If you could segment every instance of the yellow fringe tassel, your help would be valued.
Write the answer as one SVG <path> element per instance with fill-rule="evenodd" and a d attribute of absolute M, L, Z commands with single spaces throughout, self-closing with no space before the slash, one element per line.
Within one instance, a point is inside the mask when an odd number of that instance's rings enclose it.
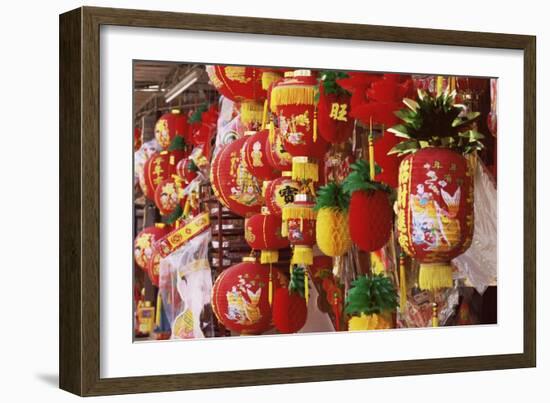
<path fill-rule="evenodd" d="M 432 306 L 432 327 L 439 327 L 439 322 L 437 308 L 437 303 L 434 302 Z"/>
<path fill-rule="evenodd" d="M 263 264 L 268 264 L 275 263 L 278 261 L 279 255 L 278 250 L 262 250 L 260 256 L 260 263 Z"/>
<path fill-rule="evenodd" d="M 186 200 L 184 206 L 183 215 L 186 219 L 188 217 L 191 206 L 190 198 L 189 196 Z"/>
<path fill-rule="evenodd" d="M 402 253 L 399 260 L 399 270 L 400 276 L 399 280 L 400 288 L 400 311 L 403 315 L 405 313 L 407 301 L 407 289 L 406 280 L 405 261 L 405 257 Z"/>
<path fill-rule="evenodd" d="M 156 327 L 160 327 L 161 313 L 162 300 L 160 290 L 159 290 L 157 294 L 157 299 L 156 314 L 155 321 Z"/>
<path fill-rule="evenodd" d="M 273 82 L 274 82 L 282 78 L 282 75 L 276 72 L 275 72 L 266 71 L 262 73 L 261 81 L 262 83 L 262 89 L 267 91 Z"/>
<path fill-rule="evenodd" d="M 294 248 L 291 264 L 304 265 L 313 265 L 313 252 L 311 248 L 307 246 L 301 245 L 296 245 Z"/>
<path fill-rule="evenodd" d="M 313 142 L 315 143 L 317 140 L 317 122 L 318 124 L 317 117 L 317 109 L 315 109 L 314 113 L 313 130 Z"/>
<path fill-rule="evenodd" d="M 430 264 L 421 264 L 419 272 L 419 287 L 423 290 L 437 290 L 443 288 L 451 288 L 453 284 L 452 267 L 447 263 L 432 263 Z"/>
<path fill-rule="evenodd" d="M 309 161 L 306 157 L 292 157 L 292 179 L 301 181 L 310 180 L 316 183 L 319 179 L 318 172 L 318 164 L 314 162 Z"/>
<path fill-rule="evenodd" d="M 307 306 L 309 298 L 309 287 L 308 274 L 307 269 L 304 268 L 304 297 L 306 302 L 306 306 Z"/>
<path fill-rule="evenodd" d="M 316 212 L 310 207 L 303 207 L 295 205 L 288 205 L 283 207 L 282 212 L 282 217 L 283 221 L 291 219 L 307 219 L 312 220 L 316 219 Z"/>
<path fill-rule="evenodd" d="M 287 237 L 288 235 L 288 226 L 286 221 L 283 221 L 282 224 L 281 229 L 281 233 L 282 237 Z"/>
<path fill-rule="evenodd" d="M 315 105 L 315 86 L 277 86 L 271 90 L 270 99 L 270 107 L 273 112 L 277 112 L 277 107 L 284 105 Z"/>
<path fill-rule="evenodd" d="M 268 294 L 268 300 L 270 307 L 272 304 L 273 294 L 273 290 L 272 271 L 272 267 L 270 263 L 269 273 L 269 277 Z"/>
<path fill-rule="evenodd" d="M 270 120 L 269 127 L 269 134 L 268 139 L 270 144 L 274 144 L 275 140 L 275 128 L 273 120 Z"/>
<path fill-rule="evenodd" d="M 262 130 L 265 130 L 267 122 L 268 108 L 268 103 L 267 98 L 264 102 L 263 108 L 262 121 Z"/>
<path fill-rule="evenodd" d="M 263 114 L 264 116 L 263 109 L 263 104 L 253 101 L 242 101 L 240 109 L 240 119 L 243 124 L 258 123 L 262 122 Z"/>

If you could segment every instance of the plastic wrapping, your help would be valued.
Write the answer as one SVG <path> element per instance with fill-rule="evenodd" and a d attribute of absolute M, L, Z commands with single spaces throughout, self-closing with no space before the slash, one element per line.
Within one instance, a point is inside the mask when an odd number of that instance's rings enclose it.
<path fill-rule="evenodd" d="M 475 219 L 474 234 L 472 244 L 468 250 L 463 254 L 454 259 L 452 262 L 457 268 L 460 276 L 466 278 L 471 285 L 481 294 L 486 290 L 488 286 L 496 283 L 497 272 L 497 190 L 494 181 L 483 164 L 480 159 L 477 159 L 474 182 L 475 183 L 474 198 L 474 207 Z"/>
<path fill-rule="evenodd" d="M 143 168 L 147 160 L 156 152 L 160 150 L 160 147 L 155 138 L 150 141 L 143 143 L 139 149 L 134 154 L 134 185 L 137 185 L 143 178 Z"/>
<path fill-rule="evenodd" d="M 211 236 L 210 231 L 206 231 L 193 238 L 179 249 L 160 261 L 160 290 L 166 314 L 172 330 L 171 339 L 201 338 L 211 336 L 213 320 L 211 309 L 209 309 L 212 281 L 210 266 L 208 262 L 208 246 Z"/>

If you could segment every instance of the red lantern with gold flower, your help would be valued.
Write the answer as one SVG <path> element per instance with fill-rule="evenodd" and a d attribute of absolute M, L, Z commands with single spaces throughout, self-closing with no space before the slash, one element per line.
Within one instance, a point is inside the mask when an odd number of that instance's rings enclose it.
<path fill-rule="evenodd" d="M 155 124 L 155 138 L 162 149 L 168 149 L 172 141 L 177 135 L 187 140 L 188 138 L 188 128 L 187 117 L 181 113 L 179 109 L 174 109 L 167 113 L 162 115 Z"/>
<path fill-rule="evenodd" d="M 244 258 L 243 262 L 224 270 L 217 278 L 212 289 L 212 308 L 218 320 L 229 330 L 242 334 L 260 334 L 272 328 L 272 318 L 268 295 L 270 268 L 257 262 L 254 258 Z M 271 269 L 274 291 L 287 282 L 283 274 L 276 269 Z"/>
<path fill-rule="evenodd" d="M 149 278 L 151 282 L 154 286 L 159 287 L 160 260 L 161 258 L 160 252 L 155 247 L 153 253 L 152 257 L 151 257 L 148 262 L 146 271 Z"/>
<path fill-rule="evenodd" d="M 284 207 L 282 218 L 283 221 L 282 234 L 288 237 L 288 239 L 293 248 L 292 264 L 305 265 L 313 265 L 313 253 L 312 248 L 316 241 L 316 214 L 314 210 L 315 204 L 310 201 L 308 196 L 304 194 L 297 194 L 294 202 Z"/>
<path fill-rule="evenodd" d="M 158 224 L 144 228 L 136 237 L 134 241 L 134 257 L 137 265 L 144 270 L 147 270 L 150 259 L 154 256 L 155 248 L 154 243 L 164 236 L 169 232 L 169 227 L 165 226 L 165 224 L 159 223 Z"/>
<path fill-rule="evenodd" d="M 436 289 L 452 286 L 452 272 L 450 261 L 467 250 L 472 241 L 474 222 L 474 211 L 473 207 L 474 189 L 472 174 L 468 161 L 461 155 L 451 149 L 430 147 L 422 149 L 404 158 L 400 165 L 398 195 L 398 227 L 400 244 L 406 253 L 421 263 L 419 279 L 420 289 Z"/>
<path fill-rule="evenodd" d="M 183 179 L 184 182 L 188 184 L 196 178 L 198 174 L 199 169 L 195 163 L 191 158 L 187 157 L 179 161 L 176 166 L 176 172 L 179 177 Z"/>
<path fill-rule="evenodd" d="M 164 180 L 156 187 L 154 201 L 162 216 L 171 214 L 179 206 L 182 195 L 182 187 L 180 179 L 169 178 L 169 179 Z"/>
<path fill-rule="evenodd" d="M 260 263 L 274 263 L 278 261 L 278 250 L 289 247 L 289 240 L 281 234 L 282 221 L 280 216 L 271 215 L 264 210 L 261 214 L 254 215 L 247 219 L 245 223 L 245 238 L 249 246 L 254 250 L 260 250 L 261 254 Z"/>
<path fill-rule="evenodd" d="M 247 138 L 243 137 L 222 147 L 212 161 L 210 172 L 210 181 L 215 195 L 217 199 L 234 213 L 244 217 L 260 212 L 263 201 L 260 184 L 258 180 L 249 172 L 243 159 L 241 151 Z"/>
<path fill-rule="evenodd" d="M 206 70 L 210 80 L 219 93 L 232 100 L 238 102 L 246 100 L 258 100 L 265 99 L 267 95 L 266 91 L 262 87 L 262 73 L 260 69 L 255 67 L 245 66 L 208 65 Z"/>
<path fill-rule="evenodd" d="M 154 200 L 156 188 L 162 181 L 172 178 L 172 175 L 176 174 L 176 164 L 183 158 L 185 154 L 183 150 L 175 150 L 173 151 L 162 151 L 154 154 L 145 162 L 143 170 L 143 182 L 140 182 L 144 195 L 150 200 Z"/>
<path fill-rule="evenodd" d="M 278 171 L 271 166 L 268 162 L 266 144 L 269 134 L 268 130 L 264 130 L 257 132 L 246 132 L 247 137 L 243 145 L 242 152 L 243 153 L 242 157 L 249 172 L 254 176 L 261 181 L 274 179 L 279 175 Z"/>
<path fill-rule="evenodd" d="M 277 170 L 282 171 L 291 171 L 292 167 L 292 156 L 286 151 L 282 137 L 279 129 L 275 128 L 272 136 L 267 136 L 265 144 L 266 156 L 267 161 L 271 167 Z"/>
<path fill-rule="evenodd" d="M 291 172 L 285 171 L 282 176 L 267 183 L 264 196 L 266 205 L 270 213 L 277 216 L 282 216 L 282 210 L 285 206 L 294 202 L 295 196 L 300 192 L 300 184 L 291 178 Z"/>

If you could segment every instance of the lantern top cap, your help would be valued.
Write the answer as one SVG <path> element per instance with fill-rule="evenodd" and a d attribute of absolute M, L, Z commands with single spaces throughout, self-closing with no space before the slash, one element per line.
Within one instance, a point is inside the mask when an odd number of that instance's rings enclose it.
<path fill-rule="evenodd" d="M 245 131 L 244 134 L 246 136 L 250 136 L 255 134 L 258 132 L 251 130 L 247 131 Z"/>
<path fill-rule="evenodd" d="M 256 262 L 256 258 L 253 256 L 246 256 L 242 258 L 242 262 Z"/>
<path fill-rule="evenodd" d="M 161 229 L 165 228 L 166 224 L 164 223 L 155 223 L 155 227 Z"/>
<path fill-rule="evenodd" d="M 167 155 L 168 153 L 168 151 L 166 150 L 162 150 L 160 153 L 160 155 Z"/>
<path fill-rule="evenodd" d="M 301 69 L 303 70 L 295 70 L 293 73 L 293 77 L 309 77 L 313 74 L 311 74 L 311 70 L 305 69 Z"/>
<path fill-rule="evenodd" d="M 309 200 L 308 194 L 300 193 L 295 195 L 295 202 L 308 202 Z"/>
<path fill-rule="evenodd" d="M 176 109 L 172 109 L 171 112 L 173 114 L 179 114 L 181 113 L 180 109 L 174 108 Z"/>
<path fill-rule="evenodd" d="M 294 72 L 292 71 L 287 71 L 284 73 L 284 77 L 286 78 L 290 78 L 294 77 Z"/>
<path fill-rule="evenodd" d="M 283 177 L 290 177 L 292 176 L 292 172 L 290 171 L 283 171 L 282 174 Z"/>

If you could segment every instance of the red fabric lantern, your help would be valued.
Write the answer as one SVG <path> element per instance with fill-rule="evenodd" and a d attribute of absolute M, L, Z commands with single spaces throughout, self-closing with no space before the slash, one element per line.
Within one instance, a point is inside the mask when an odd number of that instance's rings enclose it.
<path fill-rule="evenodd" d="M 247 219 L 245 223 L 245 238 L 249 246 L 254 250 L 261 250 L 261 263 L 274 263 L 278 261 L 278 249 L 288 248 L 289 244 L 288 239 L 281 235 L 282 222 L 281 217 L 263 213 L 254 215 Z"/>
<path fill-rule="evenodd" d="M 266 144 L 269 134 L 269 130 L 263 130 L 247 136 L 242 149 L 242 157 L 249 172 L 254 176 L 261 181 L 273 179 L 278 177 L 278 171 L 271 166 L 268 162 Z"/>
<path fill-rule="evenodd" d="M 233 212 L 244 217 L 260 212 L 263 201 L 261 194 L 261 189 L 257 180 L 248 170 L 242 156 L 241 150 L 244 144 L 247 139 L 244 137 L 222 147 L 212 161 L 210 172 L 210 179 L 213 190 L 217 199 Z"/>
<path fill-rule="evenodd" d="M 282 234 L 287 236 L 290 243 L 293 247 L 293 251 L 292 264 L 305 265 L 313 265 L 313 254 L 312 247 L 316 242 L 316 234 L 315 230 L 316 224 L 316 214 L 314 210 L 314 203 L 310 202 L 305 194 L 300 194 L 295 197 L 295 202 L 284 207 L 282 217 L 283 221 Z"/>
<path fill-rule="evenodd" d="M 474 188 L 471 168 L 463 156 L 451 150 L 443 148 L 424 148 L 404 158 L 400 166 L 398 194 L 398 219 L 399 242 L 404 251 L 420 263 L 419 284 L 421 289 L 436 289 L 452 286 L 452 271 L 449 261 L 468 250 L 472 241 L 474 226 Z"/>
<path fill-rule="evenodd" d="M 157 248 L 155 248 L 152 256 L 149 260 L 147 266 L 147 274 L 151 282 L 154 286 L 159 287 L 160 262 L 161 256 Z"/>
<path fill-rule="evenodd" d="M 219 93 L 230 99 L 237 102 L 245 100 L 258 100 L 265 99 L 267 95 L 266 91 L 262 87 L 262 74 L 259 68 L 247 66 L 236 66 L 214 65 L 208 65 L 206 70 L 210 80 Z"/>
<path fill-rule="evenodd" d="M 177 179 L 170 178 L 162 181 L 157 187 L 155 191 L 154 201 L 156 206 L 159 210 L 161 215 L 169 215 L 177 208 L 180 203 L 181 196 L 181 184 L 177 182 L 181 180 Z"/>
<path fill-rule="evenodd" d="M 381 248 L 388 242 L 391 232 L 393 218 L 393 214 L 388 195 L 385 191 L 379 190 L 370 191 L 358 190 L 352 193 L 349 209 L 349 222 L 350 236 L 352 240 L 361 250 L 369 252 L 377 250 Z"/>
<path fill-rule="evenodd" d="M 259 264 L 252 258 L 245 258 L 243 262 L 224 270 L 215 281 L 212 291 L 212 308 L 218 320 L 229 330 L 242 334 L 260 334 L 272 328 L 272 318 L 268 292 L 270 272 L 269 266 Z M 287 281 L 277 269 L 272 269 L 272 276 L 274 291 Z"/>
<path fill-rule="evenodd" d="M 175 136 L 180 136 L 187 140 L 188 138 L 188 128 L 187 117 L 181 113 L 179 109 L 174 109 L 170 112 L 162 115 L 155 124 L 155 138 L 162 149 L 167 149 L 170 145 Z"/>
<path fill-rule="evenodd" d="M 134 256 L 136 264 L 143 270 L 147 270 L 149 261 L 153 257 L 155 250 L 154 243 L 166 235 L 169 231 L 169 227 L 159 223 L 154 226 L 150 226 L 143 229 L 136 237 L 134 241 Z"/>
<path fill-rule="evenodd" d="M 276 290 L 274 297 L 272 314 L 273 316 L 273 323 L 278 331 L 286 334 L 298 332 L 305 324 L 307 317 L 307 305 L 305 300 L 299 293 L 290 293 L 287 287 L 283 287 Z"/>
<path fill-rule="evenodd" d="M 140 148 L 142 144 L 141 130 L 140 128 L 136 126 L 134 129 L 134 135 L 133 139 L 134 151 L 138 151 Z"/>
<path fill-rule="evenodd" d="M 349 113 L 351 109 L 351 97 L 346 94 L 326 94 L 322 85 L 319 91 L 318 118 L 319 134 L 328 142 L 334 144 L 340 143 L 346 140 L 352 135 L 354 126 L 354 120 L 350 117 Z"/>
<path fill-rule="evenodd" d="M 265 145 L 267 162 L 275 169 L 281 171 L 291 171 L 292 167 L 292 156 L 286 151 L 282 137 L 279 129 L 274 129 L 273 140 L 270 140 L 270 135 L 267 136 Z"/>
<path fill-rule="evenodd" d="M 196 178 L 198 174 L 199 169 L 192 159 L 188 157 L 179 161 L 176 166 L 176 172 L 178 176 L 184 180 L 184 182 L 188 184 Z"/>
<path fill-rule="evenodd" d="M 154 200 L 156 187 L 163 181 L 172 177 L 172 175 L 176 174 L 176 165 L 185 155 L 184 151 L 180 150 L 173 151 L 163 151 L 153 154 L 146 162 L 143 169 L 143 182 L 140 182 L 141 187 L 144 194 L 149 200 Z"/>
<path fill-rule="evenodd" d="M 271 181 L 266 185 L 265 192 L 265 203 L 270 213 L 277 216 L 282 216 L 282 210 L 285 206 L 294 202 L 295 196 L 300 192 L 300 184 L 294 180 L 290 178 L 290 172 L 285 172 L 282 177 L 280 177 Z"/>

